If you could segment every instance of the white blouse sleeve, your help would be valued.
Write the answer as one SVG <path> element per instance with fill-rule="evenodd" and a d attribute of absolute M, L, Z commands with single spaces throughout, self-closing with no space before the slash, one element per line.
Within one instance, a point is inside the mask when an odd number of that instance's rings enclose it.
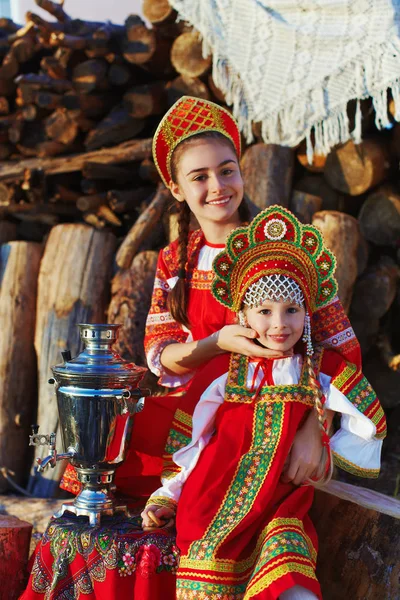
<path fill-rule="evenodd" d="M 337 388 L 330 384 L 331 377 L 321 373 L 319 378 L 323 392 L 326 398 L 325 408 L 341 413 L 341 428 L 331 437 L 330 446 L 333 454 L 334 464 L 355 475 L 374 478 L 378 476 L 380 467 L 380 458 L 382 446 L 382 440 L 375 437 L 376 427 L 372 421 L 358 410 Z"/>
<path fill-rule="evenodd" d="M 214 432 L 215 415 L 219 407 L 224 401 L 225 388 L 227 377 L 227 373 L 214 381 L 205 391 L 202 395 L 194 411 L 193 418 L 193 422 L 192 439 L 190 443 L 173 454 L 173 460 L 181 469 L 174 477 L 162 480 L 163 485 L 152 494 L 148 502 L 159 497 L 170 498 L 176 502 L 179 500 L 182 487 L 188 477 L 196 465 L 202 451 L 211 438 Z"/>

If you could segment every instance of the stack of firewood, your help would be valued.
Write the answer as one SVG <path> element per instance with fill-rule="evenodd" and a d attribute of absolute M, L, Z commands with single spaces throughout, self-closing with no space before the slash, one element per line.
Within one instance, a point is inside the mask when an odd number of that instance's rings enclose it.
<path fill-rule="evenodd" d="M 105 321 L 123 323 L 118 348 L 121 356 L 144 364 L 143 337 L 144 323 L 150 300 L 158 249 L 176 237 L 176 219 L 169 194 L 161 184 L 151 157 L 152 136 L 162 114 L 181 96 L 187 94 L 226 103 L 211 77 L 211 58 L 203 58 L 200 37 L 184 23 L 176 23 L 176 14 L 165 0 L 143 0 L 143 13 L 153 26 L 148 28 L 138 16 L 129 16 L 123 26 L 69 18 L 62 5 L 50 0 L 34 0 L 56 20 L 47 21 L 29 11 L 23 28 L 5 19 L 0 20 L 0 234 L 1 253 L 0 340 L 0 473 L 20 483 L 26 482 L 29 458 L 24 449 L 39 395 L 38 421 L 46 434 L 58 428 L 56 401 L 47 383 L 51 365 L 58 363 L 61 346 L 68 346 L 74 356 L 80 350 L 76 322 Z M 254 211 L 276 203 L 290 207 L 302 221 L 319 227 L 338 259 L 337 275 L 342 302 L 348 311 L 367 358 L 366 372 L 389 411 L 397 414 L 392 423 L 400 422 L 398 399 L 400 336 L 399 251 L 400 241 L 400 193 L 398 187 L 398 162 L 400 158 L 400 128 L 394 118 L 396 108 L 391 101 L 392 130 L 377 131 L 371 103 L 362 101 L 364 142 L 357 146 L 350 142 L 333 150 L 328 157 L 315 156 L 309 165 L 304 144 L 296 150 L 262 143 L 259 124 L 254 124 L 255 143 L 245 148 L 241 164 L 246 190 Z M 55 492 L 49 481 L 60 476 L 57 469 L 30 484 L 33 492 L 43 495 Z"/>
<path fill-rule="evenodd" d="M 154 27 L 148 28 L 140 17 L 131 14 L 123 25 L 84 21 L 70 18 L 61 5 L 49 0 L 36 0 L 36 4 L 57 20 L 47 21 L 32 12 L 27 12 L 25 25 L 21 28 L 8 19 L 0 19 L 0 160 L 0 218 L 22 224 L 18 229 L 19 237 L 38 241 L 58 222 L 82 220 L 99 229 L 111 225 L 122 236 L 137 218 L 143 203 L 149 200 L 158 179 L 153 163 L 149 161 L 151 145 L 149 141 L 161 116 L 181 95 L 188 94 L 215 99 L 219 93 L 209 76 L 210 60 L 202 57 L 200 40 L 197 35 L 183 24 L 175 24 L 176 14 L 166 1 L 146 0 L 143 7 L 144 14 Z M 101 152 L 104 147 L 113 147 L 112 152 Z"/>

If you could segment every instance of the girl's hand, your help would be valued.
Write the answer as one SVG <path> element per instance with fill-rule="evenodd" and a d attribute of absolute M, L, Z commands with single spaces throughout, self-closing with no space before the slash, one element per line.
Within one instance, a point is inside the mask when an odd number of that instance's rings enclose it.
<path fill-rule="evenodd" d="M 160 528 L 167 527 L 165 528 L 173 527 L 175 520 L 175 512 L 173 509 L 166 507 L 161 507 L 157 505 L 147 505 L 143 512 L 141 513 L 142 521 L 142 527 L 144 531 L 148 531 Z"/>
<path fill-rule="evenodd" d="M 224 352 L 235 352 L 247 356 L 257 358 L 275 358 L 293 356 L 293 349 L 283 353 L 279 351 L 266 348 L 259 345 L 253 341 L 259 336 L 253 329 L 239 325 L 226 325 L 215 334 L 217 347 Z"/>
<path fill-rule="evenodd" d="M 282 482 L 286 483 L 291 482 L 296 485 L 300 485 L 313 476 L 317 470 L 319 470 L 323 447 L 322 442 L 321 431 L 315 411 L 312 410 L 302 428 L 298 430 L 295 436 L 293 444 L 285 464 L 281 478 Z"/>

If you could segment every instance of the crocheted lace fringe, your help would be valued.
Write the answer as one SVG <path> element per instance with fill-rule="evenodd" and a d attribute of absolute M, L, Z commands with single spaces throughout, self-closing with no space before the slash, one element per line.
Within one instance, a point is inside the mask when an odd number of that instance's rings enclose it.
<path fill-rule="evenodd" d="M 394 120 L 400 121 L 400 71 L 391 74 L 388 80 L 382 80 L 381 61 L 387 52 L 400 60 L 400 41 L 397 36 L 369 49 L 358 58 L 351 61 L 352 81 L 347 81 L 347 89 L 359 90 L 357 94 L 347 97 L 344 93 L 342 103 L 332 108 L 327 108 L 324 93 L 328 82 L 337 75 L 332 74 L 319 86 L 302 95 L 261 121 L 261 134 L 264 142 L 295 147 L 305 138 L 307 143 L 307 157 L 311 164 L 314 153 L 324 155 L 328 154 L 331 148 L 352 139 L 356 144 L 362 140 L 362 117 L 360 101 L 370 97 L 375 111 L 375 122 L 378 129 L 390 126 L 388 114 L 388 92 L 391 93 L 395 106 Z M 212 56 L 212 76 L 216 85 L 223 93 L 248 144 L 255 140 L 252 131 L 252 123 L 256 121 L 253 108 L 247 98 L 244 85 L 239 73 L 234 71 L 228 57 L 220 54 L 218 48 L 218 37 L 216 30 L 210 31 L 203 18 L 202 2 L 190 0 L 190 13 L 178 15 L 178 19 L 188 21 L 198 32 L 202 40 L 204 57 Z M 356 99 L 354 128 L 350 132 L 350 122 L 347 110 L 348 102 Z M 182 7 L 182 0 L 169 0 L 171 5 L 179 12 Z M 316 116 L 310 120 L 310 113 Z"/>

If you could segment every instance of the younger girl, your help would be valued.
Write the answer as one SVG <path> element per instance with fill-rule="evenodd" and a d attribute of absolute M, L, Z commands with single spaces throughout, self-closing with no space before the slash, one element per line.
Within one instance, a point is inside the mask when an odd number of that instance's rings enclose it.
<path fill-rule="evenodd" d="M 303 225 L 287 210 L 274 206 L 261 213 L 250 226 L 237 229 L 228 237 L 226 250 L 214 260 L 215 277 L 212 292 L 216 300 L 237 313 L 241 321 L 257 332 L 260 345 L 281 353 L 281 359 L 254 359 L 238 354 L 227 355 L 225 365 L 214 360 L 207 366 L 214 374 L 214 380 L 202 394 L 194 411 L 192 441 L 174 454 L 175 472 L 151 497 L 142 516 L 146 528 L 174 516 L 177 507 L 177 544 L 181 552 L 181 561 L 177 576 L 177 598 L 188 600 L 219 598 L 223 600 L 256 599 L 309 599 L 322 598 L 315 572 L 317 541 L 308 513 L 313 497 L 313 488 L 309 485 L 298 487 L 283 481 L 281 476 L 296 433 L 311 411 L 317 413 L 325 452 L 317 479 L 329 479 L 331 451 L 336 464 L 355 474 L 376 478 L 379 470 L 381 444 L 386 425 L 382 409 L 372 389 L 358 368 L 332 351 L 312 346 L 311 315 L 329 303 L 338 288 L 333 275 L 336 260 L 324 245 L 322 236 L 315 227 Z M 329 440 L 327 434 L 327 410 L 341 412 L 341 429 Z M 293 356 L 284 357 L 292 349 Z"/>

